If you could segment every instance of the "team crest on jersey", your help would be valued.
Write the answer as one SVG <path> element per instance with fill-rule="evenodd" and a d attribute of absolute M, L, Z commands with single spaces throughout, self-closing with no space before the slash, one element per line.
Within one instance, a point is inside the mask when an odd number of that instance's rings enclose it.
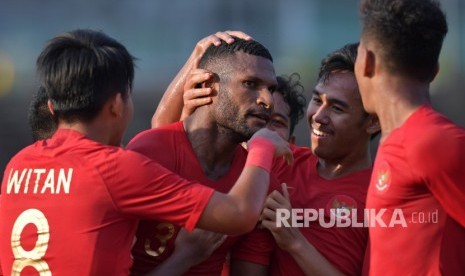
<path fill-rule="evenodd" d="M 357 204 L 356 201 L 352 197 L 345 195 L 336 195 L 329 200 L 326 206 L 326 211 L 327 215 L 331 216 L 335 216 L 337 218 L 341 218 L 341 216 L 345 216 L 346 217 L 351 214 L 354 209 L 355 212 L 357 208 Z"/>
<path fill-rule="evenodd" d="M 375 185 L 376 189 L 380 192 L 384 192 L 388 189 L 391 184 L 392 178 L 391 173 L 391 169 L 388 163 L 384 161 L 383 161 L 380 166 L 377 167 L 376 174 L 376 181 Z"/>

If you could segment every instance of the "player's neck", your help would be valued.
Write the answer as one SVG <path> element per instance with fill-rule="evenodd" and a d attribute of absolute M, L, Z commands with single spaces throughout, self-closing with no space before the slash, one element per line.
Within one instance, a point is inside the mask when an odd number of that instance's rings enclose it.
<path fill-rule="evenodd" d="M 376 87 L 380 87 L 376 95 L 375 110 L 378 116 L 380 123 L 382 136 L 381 137 L 381 142 L 394 130 L 398 128 L 421 106 L 430 102 L 429 91 L 429 84 L 412 80 L 405 77 L 393 76 L 387 77 L 382 79 Z"/>
<path fill-rule="evenodd" d="M 121 137 L 117 137 L 118 135 L 113 134 L 114 132 L 110 126 L 106 126 L 100 123 L 98 119 L 97 119 L 89 123 L 78 122 L 80 121 L 70 123 L 68 122 L 60 121 L 58 125 L 58 129 L 70 129 L 81 133 L 90 139 L 105 145 L 117 146 L 121 146 Z"/>
<path fill-rule="evenodd" d="M 221 131 L 215 121 L 214 121 L 208 116 L 199 112 L 195 112 L 184 121 L 184 128 L 194 151 L 204 172 L 208 178 L 214 180 L 219 178 L 226 174 L 229 170 L 238 144 L 228 133 Z"/>
<path fill-rule="evenodd" d="M 323 158 L 319 157 L 318 158 L 317 168 L 319 176 L 327 180 L 336 179 L 356 172 L 368 169 L 372 167 L 372 163 L 370 151 L 369 146 L 365 149 L 359 150 L 355 149 L 349 154 L 343 157 L 336 159 Z"/>

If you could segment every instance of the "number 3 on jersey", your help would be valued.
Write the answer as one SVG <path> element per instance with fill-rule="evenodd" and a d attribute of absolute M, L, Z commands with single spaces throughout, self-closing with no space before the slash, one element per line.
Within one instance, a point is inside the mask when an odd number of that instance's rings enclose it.
<path fill-rule="evenodd" d="M 50 235 L 49 234 L 49 224 L 44 214 L 40 211 L 36 209 L 28 209 L 20 214 L 20 215 L 16 220 L 14 224 L 11 236 L 11 246 L 15 260 L 12 269 L 12 275 L 20 275 L 22 270 L 26 267 L 30 266 L 37 270 L 41 276 L 49 276 L 51 273 L 48 265 L 42 258 L 45 254 L 47 250 Z M 33 249 L 29 251 L 27 251 L 22 247 L 20 237 L 27 224 L 33 224 L 37 229 L 37 241 Z"/>
<path fill-rule="evenodd" d="M 150 246 L 153 240 L 147 239 L 145 242 L 145 250 L 147 254 L 151 256 L 156 257 L 160 256 L 165 250 L 166 249 L 167 241 L 172 238 L 175 233 L 175 228 L 173 224 L 167 223 L 159 223 L 156 228 L 157 230 L 157 234 L 156 232 L 155 237 L 159 242 L 159 246 L 154 251 Z"/>

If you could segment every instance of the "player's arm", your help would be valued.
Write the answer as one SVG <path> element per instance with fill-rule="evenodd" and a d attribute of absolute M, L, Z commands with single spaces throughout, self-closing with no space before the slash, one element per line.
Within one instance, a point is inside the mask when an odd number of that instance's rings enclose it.
<path fill-rule="evenodd" d="M 264 209 L 262 215 L 262 224 L 265 228 L 269 229 L 274 237 L 276 242 L 280 248 L 288 252 L 294 259 L 302 270 L 307 275 L 345 275 L 336 268 L 310 243 L 307 240 L 297 228 L 291 227 L 277 227 L 276 209 L 282 209 L 291 210 L 290 202 L 286 184 L 283 184 L 283 192 L 282 194 L 276 190 L 271 193 L 266 200 Z"/>
<path fill-rule="evenodd" d="M 440 135 L 436 133 L 429 133 L 423 137 L 420 141 L 407 149 L 408 153 L 407 157 L 413 172 L 418 176 L 419 180 L 425 183 L 434 196 L 445 210 L 447 214 L 463 227 L 465 227 L 465 210 L 464 206 L 465 198 L 465 183 L 463 159 L 465 155 L 465 129 L 455 126 L 449 127 L 443 130 Z M 447 145 L 447 150 L 437 146 L 438 145 Z"/>
<path fill-rule="evenodd" d="M 219 233 L 216 233 L 199 229 L 195 229 L 189 234 L 185 229 L 181 229 L 176 238 L 175 243 L 175 249 L 172 255 L 158 266 L 154 270 L 147 274 L 147 276 L 167 275 L 181 275 L 187 272 L 191 267 L 204 261 L 223 243 L 227 236 Z"/>
<path fill-rule="evenodd" d="M 196 68 L 199 60 L 203 55 L 208 47 L 213 44 L 218 46 L 222 40 L 228 43 L 232 43 L 234 40 L 232 36 L 234 36 L 245 39 L 252 39 L 249 35 L 239 31 L 227 31 L 225 32 L 218 32 L 202 39 L 196 45 L 193 51 L 188 59 L 181 69 L 169 85 L 164 94 L 152 118 L 151 123 L 152 128 L 154 128 L 169 124 L 180 120 L 182 115 L 184 106 L 183 99 L 184 91 L 187 77 L 192 70 Z M 198 100 L 191 103 L 199 102 L 204 105 L 208 101 L 208 97 L 205 98 L 207 90 L 199 89 L 196 93 L 198 94 L 190 94 L 192 90 L 186 95 L 187 99 Z M 186 116 L 193 109 L 184 110 L 183 116 Z M 206 76 L 208 81 L 210 76 Z M 200 95 L 201 98 L 197 99 Z"/>
<path fill-rule="evenodd" d="M 252 231 L 256 224 L 261 213 L 268 189 L 270 177 L 269 173 L 274 156 L 275 157 L 283 156 L 291 162 L 293 157 L 288 143 L 281 138 L 276 132 L 263 128 L 254 134 L 249 143 L 249 152 L 245 166 L 241 174 L 235 184 L 227 194 L 215 192 L 208 203 L 200 217 L 197 224 L 198 228 L 206 229 L 211 231 L 232 234 L 241 234 Z"/>
<path fill-rule="evenodd" d="M 270 176 L 269 172 L 274 157 L 283 156 L 289 160 L 293 158 L 289 144 L 280 137 L 276 132 L 263 128 L 255 133 L 249 141 L 249 152 L 243 171 L 228 194 L 218 192 L 197 182 L 189 181 L 175 174 L 154 161 L 134 152 L 129 151 L 122 155 L 118 162 L 109 164 L 104 173 L 108 178 L 121 177 L 117 184 L 107 188 L 116 206 L 121 212 L 129 215 L 142 216 L 146 219 L 171 222 L 183 226 L 189 230 L 199 228 L 215 232 L 235 235 L 249 232 L 255 227 L 261 212 L 268 190 Z"/>

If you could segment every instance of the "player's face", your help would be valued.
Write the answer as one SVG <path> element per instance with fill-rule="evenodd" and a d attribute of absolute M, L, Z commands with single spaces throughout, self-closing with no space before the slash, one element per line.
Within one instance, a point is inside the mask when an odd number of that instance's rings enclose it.
<path fill-rule="evenodd" d="M 261 128 L 265 127 L 270 119 L 271 113 L 273 106 L 273 99 L 271 94 L 277 85 L 274 69 L 272 62 L 264 58 L 238 52 L 236 55 L 228 60 L 228 71 L 220 79 L 219 91 L 214 111 L 217 123 L 224 128 L 233 132 L 238 138 L 239 142 L 247 140 L 257 131 Z"/>
<path fill-rule="evenodd" d="M 323 159 L 332 160 L 341 160 L 350 155 L 357 154 L 358 151 L 365 152 L 368 145 L 369 135 L 366 131 L 368 123 L 368 116 L 364 111 L 358 90 L 355 78 L 352 72 L 345 71 L 333 72 L 327 82 L 319 82 L 315 88 L 307 112 L 307 119 L 310 127 L 311 145 L 312 152 L 317 156 Z"/>
<path fill-rule="evenodd" d="M 284 140 L 288 141 L 290 133 L 290 108 L 288 104 L 284 100 L 283 96 L 280 93 L 276 92 L 272 94 L 273 98 L 274 106 L 270 121 L 267 127 L 272 130 L 276 131 Z"/>

